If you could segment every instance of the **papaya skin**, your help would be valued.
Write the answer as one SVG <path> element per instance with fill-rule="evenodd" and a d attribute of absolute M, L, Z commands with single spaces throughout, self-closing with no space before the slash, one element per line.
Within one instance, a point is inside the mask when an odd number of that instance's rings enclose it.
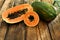
<path fill-rule="evenodd" d="M 50 22 L 55 19 L 56 15 L 57 17 L 56 11 L 53 6 L 53 5 L 50 4 L 45 2 L 33 2 L 31 6 L 33 7 L 34 11 L 36 11 L 39 15 L 42 20 L 49 23 Z"/>
<path fill-rule="evenodd" d="M 37 13 L 33 11 L 30 11 L 26 13 L 24 17 L 25 17 L 24 20 L 24 22 L 27 26 L 32 27 L 36 26 L 39 22 L 39 17 Z M 31 16 L 35 17 L 34 18 L 31 22 L 29 18 Z"/>
<path fill-rule="evenodd" d="M 2 13 L 2 19 L 6 22 L 12 24 L 22 21 L 24 17 L 24 14 L 23 14 L 20 16 L 16 18 L 12 19 L 8 18 L 9 13 L 10 14 L 14 14 L 13 13 L 18 11 L 21 10 L 26 9 L 27 7 L 28 11 L 27 12 L 31 10 L 32 10 L 34 9 L 30 6 L 32 5 L 26 4 L 22 4 L 17 6 L 16 6 L 12 8 L 7 9 L 7 10 Z"/>

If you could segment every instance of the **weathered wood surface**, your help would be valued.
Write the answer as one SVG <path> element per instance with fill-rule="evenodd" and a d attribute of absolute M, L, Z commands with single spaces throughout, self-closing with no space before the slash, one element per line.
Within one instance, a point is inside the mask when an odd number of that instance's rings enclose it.
<path fill-rule="evenodd" d="M 1 0 L 2 3 L 0 4 L 2 6 L 0 7 L 0 40 L 60 40 L 60 15 L 58 15 L 56 19 L 52 21 L 51 23 L 48 24 L 48 23 L 46 23 L 42 21 L 39 22 L 39 24 L 36 26 L 32 28 L 28 27 L 28 26 L 26 26 L 23 22 L 17 23 L 17 24 L 13 24 L 12 26 L 11 24 L 8 24 L 4 22 L 1 17 L 1 15 L 6 10 L 9 8 L 22 4 L 24 2 L 24 3 L 27 3 L 27 1 L 26 0 Z M 29 4 L 31 1 L 28 0 Z M 40 0 L 39 1 L 40 1 Z M 25 1 L 25 2 L 24 1 Z"/>
<path fill-rule="evenodd" d="M 55 40 L 60 40 L 60 13 L 50 24 L 49 22 L 49 27 L 51 34 L 52 39 Z"/>

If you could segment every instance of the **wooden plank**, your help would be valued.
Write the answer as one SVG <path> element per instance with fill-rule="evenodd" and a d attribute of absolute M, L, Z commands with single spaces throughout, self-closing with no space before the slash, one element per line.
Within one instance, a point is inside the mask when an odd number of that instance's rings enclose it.
<path fill-rule="evenodd" d="M 29 26 L 26 31 L 27 31 L 27 35 L 26 33 L 27 37 L 26 35 L 26 40 L 37 40 L 39 39 L 42 40 L 38 37 L 41 35 L 37 34 L 40 32 L 38 32 L 36 27 L 30 28 Z"/>
<path fill-rule="evenodd" d="M 39 26 L 38 26 L 41 38 L 41 40 L 51 40 L 50 34 L 46 23 L 41 21 L 40 20 Z"/>
<path fill-rule="evenodd" d="M 15 24 L 14 25 L 9 25 L 9 30 L 7 34 L 5 40 L 15 40 L 16 39 L 16 40 L 41 40 L 41 39 L 44 40 L 45 39 L 45 40 L 51 40 L 49 39 L 50 38 L 48 32 L 45 31 L 46 33 L 44 35 L 41 33 L 41 34 L 39 34 L 39 30 L 38 27 L 33 27 L 33 28 L 28 27 L 24 25 L 23 23 Z M 40 23 L 41 25 L 39 25 L 39 26 L 43 26 L 43 24 L 42 23 Z M 43 31 L 40 28 L 41 32 Z M 44 36 L 43 38 L 42 35 Z M 46 35 L 47 37 L 45 37 Z M 18 26 L 18 25 L 20 25 Z M 44 29 L 42 28 L 42 29 Z M 38 25 L 37 25 L 38 26 Z M 45 26 L 44 26 L 45 27 Z M 48 34 L 48 35 L 47 34 Z"/>
<path fill-rule="evenodd" d="M 6 23 L 4 22 L 0 22 L 0 40 L 4 40 L 7 29 Z"/>
<path fill-rule="evenodd" d="M 24 40 L 25 39 L 24 36 L 25 38 L 25 33 L 24 24 L 23 23 L 20 23 L 16 24 L 7 26 L 9 27 L 9 29 L 5 38 L 5 40 Z"/>
<path fill-rule="evenodd" d="M 39 23 L 37 27 L 36 26 L 37 32 L 37 38 L 38 40 L 42 40 L 39 28 Z"/>
<path fill-rule="evenodd" d="M 0 10 L 2 6 L 4 4 L 5 0 L 0 0 Z"/>
<path fill-rule="evenodd" d="M 53 40 L 60 40 L 60 13 L 50 24 L 49 22 L 49 26 L 51 34 Z"/>
<path fill-rule="evenodd" d="M 24 0 L 14 0 L 14 5 L 16 5 L 14 6 L 19 5 L 24 3 Z"/>
<path fill-rule="evenodd" d="M 27 2 L 27 3 L 31 4 L 36 1 L 40 1 L 39 2 L 42 0 L 26 0 Z"/>
<path fill-rule="evenodd" d="M 1 16 L 3 12 L 9 8 L 9 4 L 13 1 L 11 0 L 5 0 L 5 1 L 0 11 L 0 16 Z"/>
<path fill-rule="evenodd" d="M 5 0 L 5 1 L 0 11 L 0 40 L 5 40 L 5 38 L 7 30 L 7 24 L 4 22 L 3 21 L 1 17 L 1 14 L 7 9 L 11 7 L 8 5 L 12 5 L 10 3 L 13 1 L 9 0 Z M 4 0 L 2 0 L 2 1 L 3 1 Z"/>
<path fill-rule="evenodd" d="M 52 4 L 54 3 L 54 0 L 41 0 L 42 2 L 46 2 Z"/>
<path fill-rule="evenodd" d="M 9 2 L 10 4 L 11 0 L 4 0 L 0 0 L 0 2 L 2 2 L 0 6 L 2 5 L 3 3 L 2 9 L 1 7 L 0 14 L 0 40 L 4 40 L 6 35 L 7 29 L 7 24 L 2 20 L 1 16 L 2 12 L 3 12 L 7 9 L 9 8 Z M 4 5 L 3 2 L 3 1 L 4 1 Z"/>

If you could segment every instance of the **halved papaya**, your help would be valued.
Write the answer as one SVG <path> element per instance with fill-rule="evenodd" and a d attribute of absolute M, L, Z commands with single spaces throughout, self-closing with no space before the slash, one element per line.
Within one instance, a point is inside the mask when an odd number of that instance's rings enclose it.
<path fill-rule="evenodd" d="M 24 18 L 24 22 L 27 26 L 32 27 L 36 26 L 39 22 L 39 17 L 37 13 L 33 11 L 30 11 L 26 12 L 26 13 L 24 17 L 26 18 Z"/>
<path fill-rule="evenodd" d="M 34 9 L 30 6 L 32 5 L 26 4 L 23 4 L 16 6 L 7 10 L 2 13 L 2 19 L 8 23 L 12 24 L 15 23 L 19 22 L 23 20 L 24 16 L 25 13 L 31 10 L 32 10 Z"/>

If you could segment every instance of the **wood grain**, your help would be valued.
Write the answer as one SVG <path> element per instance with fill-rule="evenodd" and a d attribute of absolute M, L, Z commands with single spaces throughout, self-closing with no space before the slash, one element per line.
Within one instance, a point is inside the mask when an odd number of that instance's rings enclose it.
<path fill-rule="evenodd" d="M 25 31 L 24 24 L 23 23 L 20 23 L 16 24 L 7 26 L 9 27 L 6 35 L 5 40 L 24 40 L 25 38 Z"/>
<path fill-rule="evenodd" d="M 27 35 L 26 40 L 38 40 L 37 30 L 36 27 L 30 28 L 28 26 L 27 30 L 27 34 L 25 35 Z"/>
<path fill-rule="evenodd" d="M 51 40 L 49 30 L 47 24 L 44 22 L 40 21 L 39 23 L 39 27 L 38 27 L 40 34 L 42 40 Z"/>
<path fill-rule="evenodd" d="M 50 24 L 49 22 L 49 26 L 51 34 L 53 40 L 60 40 L 60 13 Z"/>
<path fill-rule="evenodd" d="M 7 30 L 7 24 L 2 20 L 1 16 L 3 12 L 9 8 L 9 5 L 12 5 L 10 3 L 13 1 L 9 0 L 0 0 L 1 5 L 0 3 L 1 8 L 0 13 L 0 40 L 5 40 L 5 38 Z"/>
<path fill-rule="evenodd" d="M 3 5 L 5 1 L 6 0 L 0 0 L 0 10 Z"/>
<path fill-rule="evenodd" d="M 11 0 L 5 0 L 5 1 L 0 11 L 0 16 L 2 13 L 3 12 L 9 8 L 9 4 L 11 3 Z"/>
<path fill-rule="evenodd" d="M 7 24 L 5 22 L 1 22 L 3 23 L 0 23 L 0 40 L 4 40 L 7 29 Z"/>

